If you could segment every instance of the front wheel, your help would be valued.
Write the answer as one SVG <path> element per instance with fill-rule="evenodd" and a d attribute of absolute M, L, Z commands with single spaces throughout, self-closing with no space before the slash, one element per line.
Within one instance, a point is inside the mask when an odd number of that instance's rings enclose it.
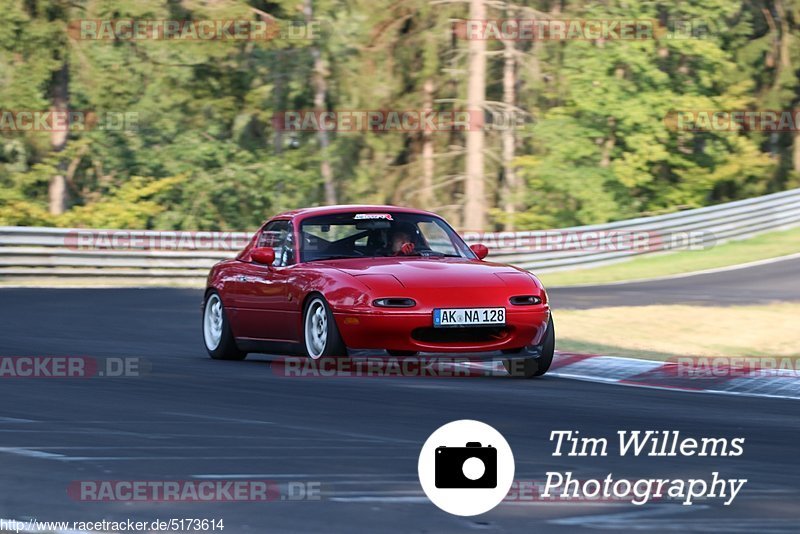
<path fill-rule="evenodd" d="M 306 355 L 315 360 L 324 357 L 333 358 L 346 356 L 346 348 L 341 338 L 331 310 L 325 299 L 320 294 L 311 298 L 305 306 L 303 318 L 303 339 Z"/>
<path fill-rule="evenodd" d="M 551 315 L 548 322 L 547 331 L 544 339 L 540 346 L 540 356 L 536 358 L 517 359 L 513 360 L 509 359 L 504 359 L 503 364 L 506 370 L 511 376 L 516 377 L 532 378 L 544 375 L 549 369 L 553 360 L 555 345 L 555 333 L 553 320 Z"/>
<path fill-rule="evenodd" d="M 209 355 L 212 359 L 233 360 L 243 360 L 248 353 L 240 351 L 236 345 L 220 296 L 216 291 L 212 291 L 207 294 L 203 308 L 203 336 L 205 345 Z"/>

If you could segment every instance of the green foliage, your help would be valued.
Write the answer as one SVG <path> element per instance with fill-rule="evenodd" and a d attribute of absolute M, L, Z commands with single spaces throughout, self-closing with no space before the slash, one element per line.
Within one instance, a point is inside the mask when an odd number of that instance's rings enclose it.
<path fill-rule="evenodd" d="M 94 203 L 83 206 L 77 206 L 62 216 L 60 222 L 70 227 L 107 228 L 145 228 L 150 227 L 153 219 L 167 209 L 163 202 L 159 202 L 159 197 L 175 186 L 185 181 L 185 177 L 178 176 L 156 180 L 137 176 L 132 176 L 111 194 Z"/>
<path fill-rule="evenodd" d="M 454 38 L 451 21 L 468 17 L 465 3 L 421 0 L 313 0 L 314 18 L 323 22 L 316 41 L 93 41 L 76 39 L 69 24 L 81 19 L 256 19 L 265 11 L 283 21 L 303 19 L 304 0 L 137 1 L 109 0 L 9 0 L 0 14 L 0 110 L 47 110 L 51 105 L 54 75 L 65 63 L 69 69 L 69 108 L 97 113 L 130 113 L 137 119 L 124 130 L 71 131 L 65 150 L 54 153 L 49 132 L 0 132 L 0 224 L 187 229 L 251 229 L 277 211 L 323 202 L 317 135 L 307 131 L 292 136 L 274 131 L 271 120 L 276 111 L 313 109 L 311 43 L 319 48 L 326 71 L 328 110 L 422 110 L 424 102 L 423 84 L 433 82 L 436 110 L 462 109 L 466 88 L 466 41 Z M 659 30 L 656 39 L 517 43 L 517 106 L 535 119 L 516 133 L 516 171 L 524 187 L 515 194 L 519 211 L 511 217 L 517 229 L 589 224 L 729 200 L 800 185 L 800 163 L 792 157 L 799 136 L 788 133 L 676 131 L 664 118 L 673 110 L 796 109 L 800 63 L 798 3 L 786 0 L 747 1 L 693 0 L 669 4 L 641 0 L 575 1 L 560 2 L 563 19 L 658 19 L 669 29 L 683 21 L 692 21 L 701 38 L 679 38 Z M 329 154 L 341 202 L 420 203 L 422 135 L 418 132 L 362 132 L 331 133 Z M 449 217 L 463 203 L 463 134 L 435 133 L 435 207 Z M 498 227 L 509 220 L 501 205 L 500 131 L 487 131 L 486 166 L 492 222 Z M 57 173 L 68 176 L 68 211 L 59 217 L 48 214 L 48 184 Z M 490 41 L 488 100 L 502 101 L 502 43 Z M 488 9 L 490 19 L 517 16 L 511 3 L 504 12 L 493 3 Z M 546 13 L 553 1 L 524 0 L 519 4 Z"/>

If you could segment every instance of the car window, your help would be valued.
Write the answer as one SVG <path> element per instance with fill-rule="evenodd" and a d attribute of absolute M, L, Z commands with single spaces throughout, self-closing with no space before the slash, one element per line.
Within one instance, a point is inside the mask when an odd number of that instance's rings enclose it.
<path fill-rule="evenodd" d="M 399 255 L 414 256 L 462 257 L 473 258 L 472 253 L 457 234 L 440 218 L 426 214 L 358 212 L 323 215 L 304 219 L 300 226 L 301 256 L 303 262 L 331 259 L 395 256 Z"/>
<path fill-rule="evenodd" d="M 284 266 L 294 264 L 294 255 L 292 229 L 291 224 L 287 221 L 274 221 L 266 225 L 259 238 L 257 245 L 259 247 L 272 247 L 275 251 L 275 260 L 272 266 Z"/>
<path fill-rule="evenodd" d="M 303 232 L 312 236 L 323 239 L 330 242 L 338 241 L 357 234 L 360 233 L 355 227 L 344 225 L 318 224 L 303 224 Z"/>
<path fill-rule="evenodd" d="M 434 222 L 423 221 L 418 224 L 418 228 L 422 236 L 431 250 L 449 255 L 454 255 L 458 254 L 450 238 L 442 227 Z"/>

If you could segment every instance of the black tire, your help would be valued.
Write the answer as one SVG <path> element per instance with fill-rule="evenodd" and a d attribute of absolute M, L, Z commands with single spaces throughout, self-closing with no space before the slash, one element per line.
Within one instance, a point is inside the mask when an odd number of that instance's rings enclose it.
<path fill-rule="evenodd" d="M 330 307 L 324 297 L 319 294 L 313 294 L 308 298 L 303 310 L 303 323 L 302 344 L 305 354 L 312 359 L 329 358 L 347 358 L 347 349 L 341 337 Z M 324 315 L 324 334 L 323 336 L 320 321 Z"/>
<path fill-rule="evenodd" d="M 209 355 L 212 359 L 223 360 L 243 360 L 248 354 L 238 349 L 220 296 L 215 289 L 207 293 L 203 304 L 202 323 L 203 340 Z M 214 310 L 218 302 L 218 311 Z M 217 340 L 217 331 L 219 336 Z"/>
<path fill-rule="evenodd" d="M 418 351 L 404 350 L 393 350 L 387 349 L 388 354 L 394 357 L 413 357 L 418 355 L 419 353 Z"/>
<path fill-rule="evenodd" d="M 527 378 L 539 377 L 545 374 L 551 366 L 554 354 L 555 344 L 555 332 L 552 314 L 549 320 L 545 338 L 540 346 L 541 354 L 538 358 L 531 358 L 510 360 L 508 359 L 503 360 L 503 364 L 506 370 L 512 377 Z"/>

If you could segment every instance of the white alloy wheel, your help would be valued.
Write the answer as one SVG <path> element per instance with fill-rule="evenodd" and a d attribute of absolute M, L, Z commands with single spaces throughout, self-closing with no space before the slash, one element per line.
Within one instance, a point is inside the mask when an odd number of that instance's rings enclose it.
<path fill-rule="evenodd" d="M 204 311 L 203 327 L 204 337 L 204 341 L 208 350 L 213 351 L 217 349 L 220 343 L 222 337 L 223 323 L 223 313 L 221 300 L 217 294 L 212 294 L 208 299 Z"/>
<path fill-rule="evenodd" d="M 304 332 L 306 345 L 309 356 L 313 359 L 318 359 L 324 354 L 328 340 L 328 316 L 325 303 L 321 298 L 317 297 L 312 300 L 307 309 L 304 324 Z"/>

